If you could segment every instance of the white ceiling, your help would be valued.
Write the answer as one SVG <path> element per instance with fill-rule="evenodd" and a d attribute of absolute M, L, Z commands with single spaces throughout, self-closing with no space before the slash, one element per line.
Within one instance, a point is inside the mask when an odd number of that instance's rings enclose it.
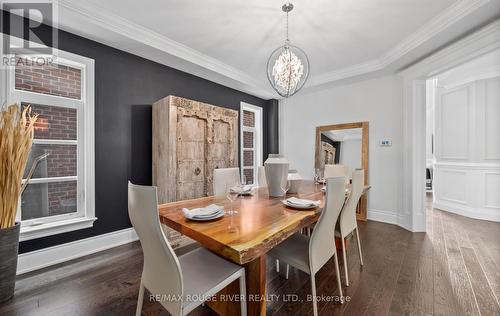
<path fill-rule="evenodd" d="M 285 16 L 281 10 L 282 1 L 257 0 L 253 1 L 229 0 L 196 1 L 192 0 L 144 0 L 140 1 L 102 0 L 60 0 L 59 23 L 61 28 L 220 83 L 266 98 L 276 97 L 266 80 L 266 61 L 270 53 L 284 42 Z M 389 69 L 393 71 L 417 60 L 460 35 L 486 22 L 500 12 L 499 0 L 378 0 L 361 1 L 345 0 L 294 0 L 295 8 L 290 15 L 290 38 L 293 43 L 306 51 L 310 59 L 311 73 L 307 87 L 319 86 L 347 78 Z"/>

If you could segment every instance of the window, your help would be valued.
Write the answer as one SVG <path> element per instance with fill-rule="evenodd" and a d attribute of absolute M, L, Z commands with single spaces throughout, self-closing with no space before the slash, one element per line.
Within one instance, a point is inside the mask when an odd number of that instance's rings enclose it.
<path fill-rule="evenodd" d="M 19 63 L 7 71 L 7 95 L 8 103 L 16 103 L 22 106 L 30 105 L 33 112 L 39 115 L 35 128 L 33 145 L 29 157 L 24 177 L 26 178 L 34 160 L 43 155 L 48 155 L 39 162 L 31 179 L 21 198 L 17 220 L 21 222 L 21 240 L 27 240 L 93 226 L 95 220 L 94 199 L 94 60 L 62 51 L 55 50 L 57 57 L 52 64 L 36 65 Z"/>
<path fill-rule="evenodd" d="M 241 172 L 242 176 L 245 176 L 248 184 L 257 184 L 257 167 L 262 165 L 262 108 L 261 108 L 248 104 L 242 102 L 240 116 L 241 124 Z"/>

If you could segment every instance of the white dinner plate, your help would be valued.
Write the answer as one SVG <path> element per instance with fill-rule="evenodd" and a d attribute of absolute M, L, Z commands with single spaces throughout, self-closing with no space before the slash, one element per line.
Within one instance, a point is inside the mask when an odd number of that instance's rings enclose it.
<path fill-rule="evenodd" d="M 225 211 L 223 210 L 220 211 L 212 216 L 189 217 L 185 216 L 187 219 L 195 221 L 209 221 L 217 219 L 222 217 L 225 215 Z"/>
<path fill-rule="evenodd" d="M 282 200 L 282 202 L 283 204 L 292 208 L 299 209 L 303 209 L 305 210 L 309 209 L 313 209 L 319 206 L 313 205 L 301 205 L 290 203 L 286 200 Z"/>

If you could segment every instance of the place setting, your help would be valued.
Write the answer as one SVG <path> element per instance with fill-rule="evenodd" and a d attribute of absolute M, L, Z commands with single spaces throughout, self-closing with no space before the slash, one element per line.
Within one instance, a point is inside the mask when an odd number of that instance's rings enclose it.
<path fill-rule="evenodd" d="M 182 212 L 185 218 L 195 221 L 209 221 L 214 220 L 220 218 L 224 216 L 226 212 L 225 213 L 224 207 L 216 204 L 211 204 L 205 207 L 189 209 L 183 207 Z"/>
<path fill-rule="evenodd" d="M 306 210 L 316 208 L 320 206 L 321 202 L 320 200 L 315 200 L 303 199 L 296 197 L 292 197 L 286 198 L 287 194 L 287 193 L 290 189 L 291 185 L 291 180 L 286 180 L 288 181 L 283 181 L 281 184 L 281 189 L 285 198 L 282 202 L 283 204 L 287 206 L 295 209 Z"/>

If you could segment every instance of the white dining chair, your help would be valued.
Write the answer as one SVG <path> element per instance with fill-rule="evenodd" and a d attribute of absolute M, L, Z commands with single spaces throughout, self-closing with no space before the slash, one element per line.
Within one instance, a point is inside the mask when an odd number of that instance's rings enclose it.
<path fill-rule="evenodd" d="M 145 288 L 155 297 L 158 297 L 161 304 L 171 315 L 185 315 L 203 303 L 203 298 L 209 298 L 234 281 L 239 279 L 240 293 L 242 297 L 246 297 L 245 273 L 244 268 L 222 258 L 201 247 L 177 257 L 166 238 L 160 226 L 159 215 L 157 205 L 157 191 L 156 187 L 143 186 L 135 185 L 129 182 L 128 187 L 128 205 L 129 217 L 141 243 L 144 256 L 144 262 L 140 285 L 136 312 L 137 316 L 141 314 Z M 246 315 L 246 301 L 241 299 L 241 315 Z"/>
<path fill-rule="evenodd" d="M 340 298 L 342 303 L 343 301 L 337 252 L 334 241 L 335 226 L 344 202 L 345 196 L 345 177 L 336 177 L 327 179 L 326 195 L 324 208 L 316 225 L 310 237 L 297 233 L 293 235 L 272 249 L 268 254 L 274 258 L 279 260 L 287 264 L 287 271 L 290 265 L 310 275 L 311 281 L 311 287 L 313 298 L 313 312 L 315 316 L 318 314 L 317 308 L 316 295 L 315 275 L 333 256 Z"/>
<path fill-rule="evenodd" d="M 337 164 L 326 164 L 324 168 L 324 178 L 337 177 L 342 176 L 347 178 L 348 181 L 348 178 L 349 168 L 347 165 Z"/>
<path fill-rule="evenodd" d="M 261 187 L 267 187 L 267 183 L 265 171 L 265 167 L 263 166 L 258 166 L 258 186 Z"/>
<path fill-rule="evenodd" d="M 345 276 L 346 286 L 349 286 L 345 239 L 345 238 L 349 236 L 355 231 L 361 267 L 363 265 L 363 261 L 356 216 L 356 209 L 361 196 L 363 192 L 364 182 L 364 169 L 356 169 L 352 175 L 352 185 L 351 192 L 340 215 L 339 222 L 336 229 L 336 236 L 341 238 Z"/>
<path fill-rule="evenodd" d="M 213 176 L 213 193 L 215 196 L 224 195 L 226 194 L 228 189 L 232 187 L 240 185 L 240 172 L 239 168 L 235 167 L 236 168 L 224 168 L 214 169 Z"/>

